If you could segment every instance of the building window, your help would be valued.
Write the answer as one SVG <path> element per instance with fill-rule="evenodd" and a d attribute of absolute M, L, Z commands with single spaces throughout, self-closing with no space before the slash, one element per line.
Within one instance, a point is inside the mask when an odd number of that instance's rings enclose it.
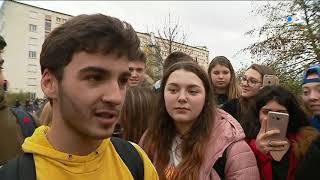
<path fill-rule="evenodd" d="M 36 46 L 37 44 L 37 38 L 29 37 L 29 45 L 33 45 Z"/>
<path fill-rule="evenodd" d="M 57 17 L 56 16 L 56 21 L 57 23 L 61 23 L 61 18 Z"/>
<path fill-rule="evenodd" d="M 37 26 L 32 24 L 29 24 L 29 32 L 37 32 Z"/>
<path fill-rule="evenodd" d="M 49 31 L 50 33 L 51 29 L 51 16 L 50 15 L 46 15 L 45 18 L 45 31 Z"/>
<path fill-rule="evenodd" d="M 36 51 L 29 51 L 29 53 L 28 57 L 31 59 L 36 59 Z"/>
<path fill-rule="evenodd" d="M 50 15 L 46 15 L 45 18 L 45 37 L 46 39 L 51 31 L 51 23 L 52 25 L 51 20 L 51 16 Z"/>
<path fill-rule="evenodd" d="M 37 15 L 38 13 L 33 11 L 29 11 L 29 18 L 32 19 L 37 19 Z"/>

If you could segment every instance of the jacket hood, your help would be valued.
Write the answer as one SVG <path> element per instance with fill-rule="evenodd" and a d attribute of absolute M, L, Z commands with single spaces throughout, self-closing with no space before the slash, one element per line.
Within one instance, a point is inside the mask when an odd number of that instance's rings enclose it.
<path fill-rule="evenodd" d="M 111 143 L 110 138 L 103 141 L 99 147 L 93 152 L 87 155 L 83 156 L 74 155 L 61 152 L 55 149 L 49 142 L 46 137 L 47 132 L 49 127 L 44 125 L 37 128 L 34 133 L 31 137 L 26 138 L 22 146 L 23 151 L 27 153 L 33 153 L 35 157 L 39 156 L 46 161 L 48 161 L 58 167 L 67 171 L 75 173 L 86 173 L 91 172 L 97 170 L 101 166 L 103 154 L 105 153 L 105 150 L 108 143 Z"/>
<path fill-rule="evenodd" d="M 212 168 L 217 159 L 222 156 L 223 153 L 229 145 L 235 142 L 242 140 L 244 140 L 245 136 L 245 134 L 241 126 L 237 120 L 233 118 L 230 114 L 227 113 L 223 110 L 218 108 L 215 112 L 214 127 L 211 133 L 210 137 L 206 151 L 204 166 L 209 172 Z"/>
<path fill-rule="evenodd" d="M 219 143 L 214 146 L 224 149 L 230 144 L 237 141 L 245 139 L 245 135 L 244 131 L 239 122 L 226 112 L 224 110 L 217 108 L 216 113 L 215 111 L 214 127 L 212 132 L 211 133 L 211 137 L 209 143 L 209 144 L 214 143 Z"/>
<path fill-rule="evenodd" d="M 307 126 L 299 129 L 299 131 L 295 136 L 294 138 L 289 138 L 290 142 L 291 141 L 293 149 L 293 151 L 298 159 L 300 159 L 305 155 L 311 144 L 319 135 L 319 134 L 318 130 L 313 127 L 309 126 Z"/>

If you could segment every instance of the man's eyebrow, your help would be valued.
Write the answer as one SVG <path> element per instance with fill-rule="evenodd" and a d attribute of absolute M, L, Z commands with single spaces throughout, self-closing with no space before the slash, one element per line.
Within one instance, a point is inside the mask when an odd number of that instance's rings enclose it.
<path fill-rule="evenodd" d="M 130 71 L 126 71 L 122 73 L 121 76 L 126 77 L 130 77 L 131 76 L 131 72 Z"/>
<path fill-rule="evenodd" d="M 95 73 L 106 74 L 110 74 L 110 72 L 102 68 L 98 67 L 86 67 L 80 70 L 80 74 L 90 73 L 94 72 Z"/>

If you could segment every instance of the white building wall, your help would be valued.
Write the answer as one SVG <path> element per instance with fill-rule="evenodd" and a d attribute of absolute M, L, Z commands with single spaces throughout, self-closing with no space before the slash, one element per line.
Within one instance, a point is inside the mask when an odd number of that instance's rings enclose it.
<path fill-rule="evenodd" d="M 3 55 L 5 60 L 4 67 L 5 76 L 9 83 L 9 91 L 17 92 L 21 90 L 34 93 L 38 97 L 44 97 L 40 86 L 41 75 L 39 59 L 40 57 L 41 48 L 45 38 L 45 22 L 46 16 L 51 16 L 51 30 L 63 23 L 71 17 L 71 16 L 39 8 L 13 1 L 4 1 L 1 8 L 0 19 L 0 33 L 5 39 L 8 44 Z M 36 26 L 36 32 L 32 32 L 29 30 L 34 30 L 33 26 Z"/>

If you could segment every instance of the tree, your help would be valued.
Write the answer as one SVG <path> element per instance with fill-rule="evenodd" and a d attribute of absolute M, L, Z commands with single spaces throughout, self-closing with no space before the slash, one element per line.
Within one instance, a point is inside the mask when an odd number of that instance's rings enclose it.
<path fill-rule="evenodd" d="M 246 33 L 246 35 L 253 35 L 257 34 L 262 40 L 251 45 L 242 51 L 249 51 L 254 59 L 257 59 L 257 62 L 262 62 L 275 68 L 279 72 L 286 73 L 295 78 L 298 76 L 309 66 L 320 62 L 320 1 L 304 0 L 294 0 L 292 1 L 283 1 L 275 3 L 269 3 L 254 10 L 256 14 L 264 15 L 267 19 L 265 24 L 260 28 L 251 30 Z M 287 21 L 293 18 L 292 23 Z"/>
<path fill-rule="evenodd" d="M 9 106 L 14 106 L 16 101 L 16 100 L 20 101 L 20 102 L 22 105 L 25 101 L 30 99 L 31 95 L 31 93 L 29 92 L 25 92 L 21 91 L 17 92 L 13 92 L 9 91 L 7 94 L 7 101 Z"/>
<path fill-rule="evenodd" d="M 152 32 L 147 33 L 150 35 L 147 44 L 144 48 L 144 52 L 146 53 L 148 58 L 147 65 L 151 67 L 153 74 L 154 79 L 157 80 L 161 78 L 162 76 L 163 63 L 166 56 L 175 51 L 180 51 L 184 52 L 189 53 L 187 49 L 185 44 L 187 39 L 187 35 L 183 30 L 182 26 L 180 23 L 179 19 L 173 19 L 170 12 L 161 27 L 156 30 L 156 34 Z"/>

